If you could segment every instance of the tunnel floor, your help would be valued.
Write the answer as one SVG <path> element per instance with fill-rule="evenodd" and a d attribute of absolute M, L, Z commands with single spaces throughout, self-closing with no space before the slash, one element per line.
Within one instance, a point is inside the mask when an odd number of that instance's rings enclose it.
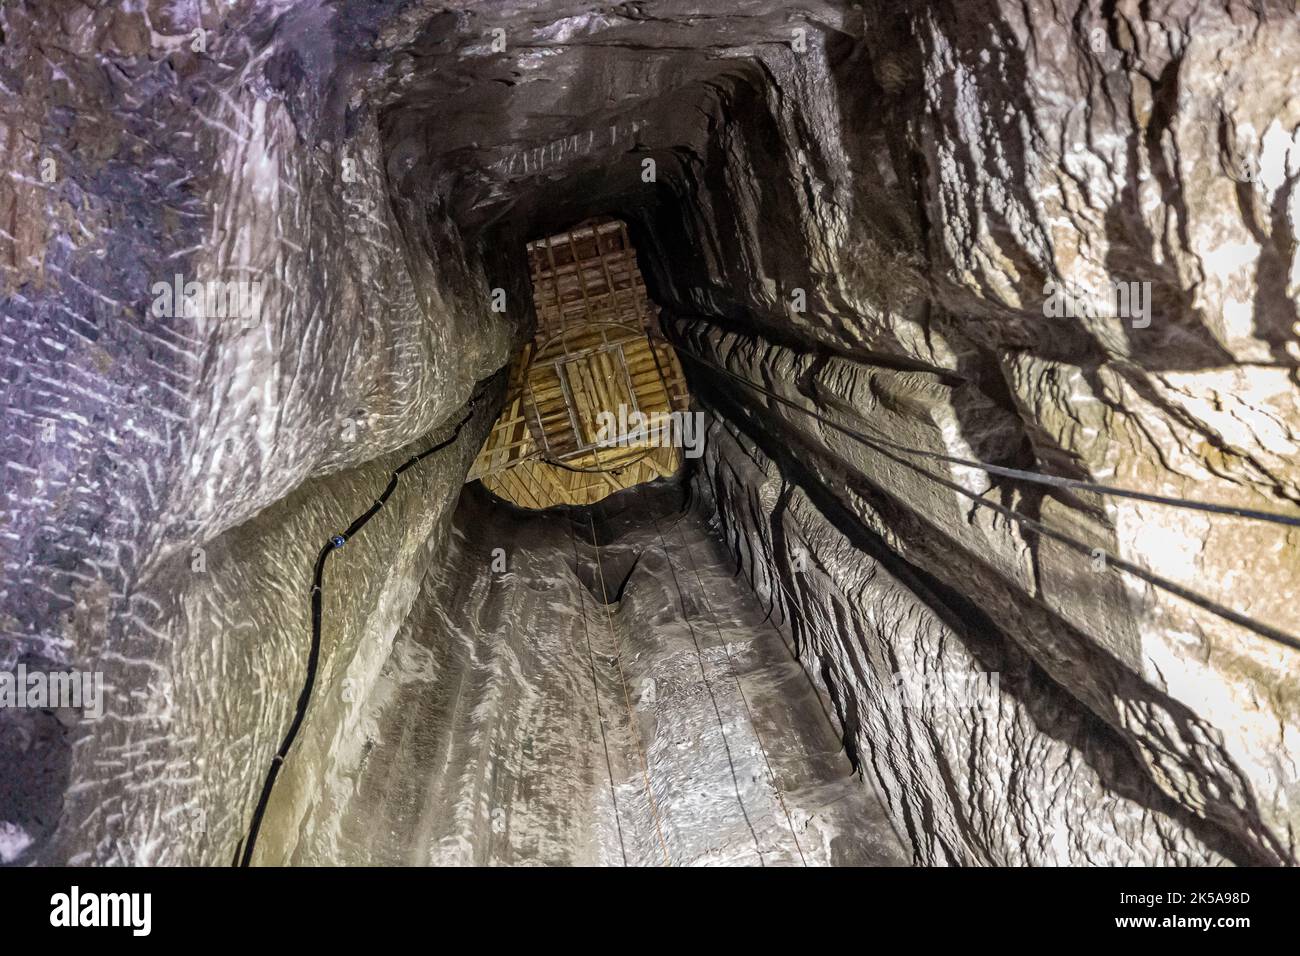
<path fill-rule="evenodd" d="M 687 506 L 679 482 L 662 481 L 618 494 L 596 508 L 529 513 L 497 501 L 478 486 L 466 486 L 446 554 L 437 559 L 388 661 L 352 753 L 337 753 L 327 781 L 328 796 L 302 827 L 293 862 L 373 864 L 900 865 L 911 859 L 869 783 L 854 774 L 834 723 L 834 711 L 793 656 L 791 644 L 730 566 L 699 508 Z"/>

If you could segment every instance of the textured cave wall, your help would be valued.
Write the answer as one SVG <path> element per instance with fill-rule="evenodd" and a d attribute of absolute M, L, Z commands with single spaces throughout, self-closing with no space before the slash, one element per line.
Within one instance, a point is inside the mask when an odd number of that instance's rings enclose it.
<path fill-rule="evenodd" d="M 218 13 L 163 2 L 132 6 L 45 2 L 4 6 L 0 74 L 5 88 L 1 140 L 9 174 L 1 186 L 3 283 L 5 523 L 0 549 L 4 572 L 1 666 L 76 667 L 106 676 L 106 717 L 66 728 L 50 715 L 5 713 L 6 755 L 21 772 L 4 777 L 0 817 L 17 828 L 4 862 L 229 862 L 301 681 L 307 643 L 307 592 L 313 552 L 383 490 L 384 468 L 458 419 L 475 382 L 504 364 L 519 316 L 490 312 L 482 263 L 436 210 L 391 192 L 356 50 L 371 40 L 379 6 L 340 21 L 338 9 L 316 4 L 241 4 Z M 410 524 L 376 520 L 353 552 L 355 577 L 366 585 L 347 610 L 347 631 L 330 636 L 341 668 L 382 654 L 424 568 L 426 543 L 492 416 L 490 393 L 460 443 L 413 480 L 428 500 L 395 504 Z M 179 273 L 187 280 L 256 280 L 265 292 L 257 320 L 154 315 L 152 285 Z M 317 731 L 328 736 L 340 709 L 323 707 Z M 191 49 L 198 26 L 209 29 L 204 52 Z M 205 552 L 207 571 L 190 572 L 198 547 Z"/>
<path fill-rule="evenodd" d="M 1179 3 L 1138 10 L 1121 3 L 1107 19 L 1082 6 L 1068 21 L 1054 7 L 989 4 L 933 5 L 911 16 L 869 9 L 861 45 L 837 36 L 825 46 L 825 66 L 791 57 L 753 119 L 753 93 L 742 87 L 718 99 L 716 146 L 670 183 L 681 216 L 649 220 L 653 264 L 689 247 L 696 272 L 659 268 L 656 293 L 675 315 L 705 320 L 669 324 L 679 342 L 846 424 L 940 453 L 1056 472 L 1164 494 L 1295 514 L 1297 229 L 1295 64 L 1276 55 L 1300 42 L 1291 11 Z M 1230 840 L 1223 848 L 1237 862 L 1294 861 L 1297 785 L 1295 653 L 1033 536 L 827 429 L 769 402 L 760 430 L 808 452 L 812 482 L 828 487 L 864 527 L 988 615 L 1057 684 L 1103 722 L 1098 730 L 1138 759 L 1143 791 L 1153 784 Z M 1089 496 L 1043 496 L 957 468 L 943 476 L 1293 634 L 1300 630 L 1293 602 L 1298 546 L 1295 530 Z M 1151 326 L 1143 329 L 1119 319 L 1046 319 L 1041 308 L 1048 278 L 1095 287 L 1112 280 L 1153 282 Z M 1094 859 L 1083 835 L 1043 850 L 1041 859 Z M 828 105 L 806 75 L 820 69 L 839 100 Z M 968 843 L 963 852 L 986 859 L 1023 851 Z M 717 324 L 753 330 L 765 338 L 723 338 Z M 808 293 L 807 313 L 790 308 L 794 288 Z"/>
<path fill-rule="evenodd" d="M 99 786 L 74 789 L 64 800 L 63 817 L 79 825 L 63 827 L 45 851 L 47 859 L 98 862 L 83 849 L 101 825 L 109 827 L 121 863 L 226 865 L 246 832 L 270 763 L 291 721 L 301 687 L 309 644 L 312 571 L 320 545 L 368 507 L 385 487 L 393 469 L 451 432 L 445 427 L 362 466 L 310 481 L 248 521 L 207 543 L 201 573 L 187 554 L 160 569 L 147 588 L 171 639 L 169 654 L 153 664 L 147 682 L 113 690 L 127 699 L 123 717 L 139 735 L 121 769 L 138 766 L 154 785 L 121 797 Z M 348 738 L 429 565 L 438 561 L 460 485 L 494 417 L 494 403 L 484 403 L 456 443 L 406 472 L 386 507 L 325 565 L 321 658 L 308 718 L 278 779 L 259 838 L 256 864 L 281 862 L 287 836 L 329 772 L 335 747 Z M 96 721 L 74 753 L 71 779 L 94 779 L 97 772 L 79 761 L 104 758 L 98 746 L 102 729 Z"/>
<path fill-rule="evenodd" d="M 427 570 L 443 561 L 450 520 L 465 476 L 495 417 L 495 402 L 481 407 L 456 443 L 404 474 L 399 493 L 365 530 L 329 563 L 325 576 L 325 644 L 309 721 L 295 746 L 295 759 L 283 770 L 260 840 L 261 852 L 254 862 L 279 862 L 286 857 L 292 828 L 314 800 L 336 759 L 335 754 L 355 737 L 359 708 L 369 697 L 398 632 L 407 619 Z M 338 502 L 332 513 L 358 512 L 384 483 L 375 479 L 376 465 L 388 470 L 407 459 L 406 448 L 366 466 L 364 476 L 354 474 L 355 499 Z M 285 718 L 267 722 L 263 730 L 273 741 L 281 737 L 289 715 L 289 702 L 296 699 L 298 671 L 290 666 L 291 683 L 266 699 L 279 701 Z M 278 589 L 283 578 L 300 578 L 309 585 L 301 562 L 295 562 L 292 572 L 276 566 L 265 577 Z M 303 609 L 288 622 L 293 633 L 309 633 L 305 601 L 292 604 Z M 423 451 L 435 436 L 429 436 L 411 445 L 409 452 Z M 260 740 L 251 753 L 263 753 L 270 741 Z M 242 599 L 258 590 L 248 585 L 239 589 Z M 322 496 L 316 487 L 307 491 L 317 502 Z M 263 778 L 260 772 L 255 775 L 254 795 Z"/>
<path fill-rule="evenodd" d="M 466 227 L 516 242 L 542 223 L 609 209 L 630 218 L 646 271 L 678 341 L 782 391 L 920 448 L 1170 495 L 1295 514 L 1299 410 L 1296 385 L 1297 205 L 1296 18 L 1286 3 L 983 3 L 821 5 L 797 15 L 746 4 L 699 23 L 677 3 L 639 13 L 560 17 L 564 4 L 445 22 L 393 107 L 393 141 L 442 156 Z M 1095 722 L 1094 732 L 1128 769 L 1106 780 L 1145 807 L 1161 807 L 1151 788 L 1184 807 L 1193 833 L 1169 841 L 1142 810 L 1127 809 L 1153 859 L 1194 858 L 1203 839 L 1238 863 L 1294 860 L 1297 786 L 1295 653 L 1034 535 L 907 470 L 772 405 L 758 430 L 813 454 L 806 479 L 846 502 L 842 516 L 881 536 L 906 560 L 963 596 Z M 944 477 L 1294 635 L 1295 530 L 1083 494 L 1049 495 L 959 469 Z M 1149 324 L 1115 317 L 1047 318 L 1048 283 L 1097 291 L 1116 281 L 1151 283 Z M 473 71 L 458 60 L 461 42 L 500 23 L 513 46 Z M 1100 859 L 1082 832 L 1045 845 L 1034 859 Z M 763 402 L 696 375 L 707 404 Z M 953 858 L 996 859 L 994 851 L 954 838 Z M 455 91 L 463 119 L 426 94 Z M 848 478 L 864 483 L 870 508 L 842 490 Z M 639 181 L 638 164 L 656 159 L 658 182 Z M 744 336 L 738 355 L 720 329 Z M 707 45 L 707 65 L 683 55 Z"/>
<path fill-rule="evenodd" d="M 30 0 L 0 11 L 0 145 L 9 175 L 0 180 L 4 501 L 0 665 L 74 665 L 107 674 L 109 716 L 91 728 L 53 715 L 5 713 L 0 818 L 23 831 L 25 860 L 222 862 L 302 668 L 302 553 L 365 506 L 387 462 L 444 433 L 479 380 L 503 364 L 528 307 L 521 241 L 600 212 L 626 216 L 676 339 L 797 399 L 920 447 L 1151 491 L 1294 513 L 1296 500 L 1296 340 L 1300 25 L 1287 2 L 811 3 L 800 9 L 753 0 L 700 10 L 679 0 L 594 11 L 572 0 L 449 8 L 439 2 L 240 2 L 221 9 Z M 848 727 L 918 859 L 929 861 L 1295 860 L 1298 731 L 1295 654 L 1082 561 L 789 412 L 706 378 L 695 383 L 705 403 L 764 450 L 739 453 L 720 422 L 703 483 L 758 589 L 805 582 L 774 538 L 802 538 L 826 564 L 801 606 L 782 608 L 809 648 L 808 669 L 861 711 Z M 328 694 L 269 820 L 268 863 L 297 845 L 321 780 L 341 780 L 365 699 L 437 543 L 473 430 L 420 486 L 429 499 L 341 554 L 364 589 L 332 644 Z M 948 478 L 1295 634 L 1296 532 L 1131 503 L 1037 495 L 957 470 Z M 872 691 L 896 660 L 993 660 L 1010 673 L 1005 714 L 987 725 L 887 712 Z M 261 320 L 253 326 L 150 314 L 153 282 L 252 276 L 266 285 Z M 1152 323 L 1043 317 L 1047 281 L 1153 283 Z M 757 499 L 726 476 L 752 458 L 754 488 L 782 488 L 766 463 L 798 450 L 780 520 L 742 504 Z M 1036 792 L 1008 756 L 1042 754 L 1064 771 Z M 850 625 L 876 613 L 851 585 L 865 579 L 898 626 Z M 912 752 L 892 735 L 926 735 L 933 719 L 949 734 Z M 492 313 L 486 294 L 505 287 L 508 313 Z M 204 547 L 208 578 L 184 569 Z"/>
<path fill-rule="evenodd" d="M 778 619 L 790 625 L 802 664 L 826 688 L 846 737 L 854 742 L 864 778 L 876 784 L 923 865 L 1221 864 L 1230 856 L 1251 859 L 1236 841 L 1201 823 L 1148 780 L 1124 740 L 1101 723 L 996 624 L 937 576 L 897 555 L 895 531 L 936 542 L 938 553 L 952 550 L 933 530 L 916 523 L 905 529 L 890 528 L 875 509 L 875 496 L 860 492 L 845 472 L 800 469 L 801 446 L 777 464 L 745 429 L 718 417 L 711 422 L 705 467 L 696 479 L 700 494 L 716 503 L 718 527 L 732 550 L 737 567 Z M 914 680 L 902 696 L 893 681 L 896 674 L 946 676 L 953 693 L 924 692 Z M 961 684 L 964 675 L 998 674 L 995 694 L 982 696 L 979 683 Z M 962 553 L 946 572 L 969 568 L 971 557 Z M 817 484 L 827 477 L 844 489 L 833 495 Z M 1034 624 L 1050 628 L 1048 614 L 1040 613 Z M 964 685 L 975 691 L 970 701 L 959 696 Z M 972 590 L 984 582 L 967 578 Z"/>
<path fill-rule="evenodd" d="M 853 774 L 829 702 L 816 690 L 706 524 L 707 514 L 685 502 L 679 482 L 658 482 L 614 495 L 595 509 L 523 513 L 474 486 L 461 498 L 450 539 L 435 560 L 353 732 L 333 752 L 333 762 L 296 839 L 292 862 L 409 865 L 874 865 L 907 863 L 909 855 L 880 799 Z"/>

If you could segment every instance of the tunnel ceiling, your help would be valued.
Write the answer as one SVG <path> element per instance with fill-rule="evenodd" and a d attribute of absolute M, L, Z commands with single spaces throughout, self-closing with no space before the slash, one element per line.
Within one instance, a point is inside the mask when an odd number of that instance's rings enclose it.
<path fill-rule="evenodd" d="M 794 16 L 779 3 L 744 3 L 704 14 L 687 5 L 657 4 L 652 14 L 631 3 L 596 12 L 579 3 L 540 4 L 523 15 L 516 9 L 439 15 L 421 30 L 391 31 L 384 41 L 398 50 L 380 96 L 382 127 L 389 150 L 389 173 L 400 192 L 436 183 L 450 200 L 458 221 L 469 234 L 509 216 L 535 235 L 546 229 L 533 224 L 599 203 L 636 206 L 641 157 L 671 158 L 673 151 L 705 143 L 719 93 L 737 82 L 763 83 L 759 51 L 791 42 L 796 29 L 841 31 L 859 18 L 836 4 L 813 4 Z"/>

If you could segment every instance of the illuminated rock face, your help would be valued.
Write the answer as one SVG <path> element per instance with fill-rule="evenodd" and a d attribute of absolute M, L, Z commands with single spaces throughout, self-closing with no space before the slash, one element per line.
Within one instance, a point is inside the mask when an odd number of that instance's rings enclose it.
<path fill-rule="evenodd" d="M 832 715 L 786 645 L 788 638 L 751 598 L 701 511 L 688 505 L 678 481 L 624 491 L 594 509 L 556 509 L 541 515 L 517 511 L 475 487 L 461 498 L 443 562 L 432 569 L 349 741 L 336 751 L 315 809 L 291 841 L 290 862 L 418 865 L 901 865 L 910 860 L 905 837 L 898 836 L 873 786 L 853 775 Z"/>
<path fill-rule="evenodd" d="M 265 820 L 257 862 L 393 859 L 358 823 L 364 810 L 403 820 L 436 860 L 614 860 L 598 788 L 547 804 L 574 811 L 548 822 L 474 784 L 477 817 L 446 801 L 453 781 L 492 766 L 546 785 L 564 762 L 472 750 L 473 726 L 430 718 L 420 746 L 402 747 L 399 701 L 408 680 L 475 674 L 477 645 L 563 648 L 560 611 L 484 627 L 455 648 L 431 644 L 458 588 L 505 586 L 463 558 L 476 528 L 451 534 L 462 480 L 502 401 L 501 369 L 531 330 L 524 242 L 598 214 L 627 220 L 667 334 L 681 347 L 840 423 L 916 449 L 1155 493 L 1291 514 L 1296 513 L 1297 365 L 1300 25 L 1288 5 L 1168 3 L 1130 13 L 1012 2 L 813 4 L 793 20 L 785 3 L 727 3 L 703 19 L 675 6 L 596 15 L 564 0 L 456 13 L 425 3 L 237 3 L 193 24 L 168 3 L 91 11 L 71 0 L 30 0 L 2 11 L 0 149 L 12 174 L 0 181 L 4 454 L 0 669 L 74 667 L 104 674 L 105 717 L 29 708 L 0 710 L 0 862 L 227 863 L 235 853 L 303 682 L 315 553 L 380 494 L 393 468 L 448 434 L 484 382 L 459 441 L 406 474 L 388 506 L 327 565 L 321 666 L 311 707 Z M 693 395 L 712 423 L 704 458 L 684 479 L 695 495 L 688 534 L 711 533 L 736 559 L 746 589 L 715 587 L 715 610 L 748 622 L 755 605 L 785 628 L 898 837 L 870 810 L 828 823 L 819 861 L 1053 863 L 1295 861 L 1300 735 L 1296 652 L 1120 572 L 1098 548 L 1285 632 L 1300 633 L 1295 529 L 1091 494 L 1044 490 L 933 459 L 891 458 L 687 358 Z M 644 563 L 617 613 L 655 635 L 681 627 L 641 602 L 671 596 L 669 563 Z M 999 675 L 975 707 L 932 694 L 904 706 L 895 674 Z M 675 862 L 714 852 L 729 827 L 678 802 Z M 572 606 L 561 545 L 536 529 L 523 536 L 530 566 Z M 361 758 L 371 748 L 390 775 L 430 781 L 431 825 L 409 822 L 413 796 L 378 786 Z M 696 727 L 698 700 L 640 694 L 634 706 L 642 725 Z M 234 317 L 177 303 L 180 289 L 235 291 Z M 641 633 L 624 650 L 644 650 L 639 689 L 677 658 Z M 1085 544 L 1078 553 L 987 507 L 1008 508 Z M 667 796 L 691 770 L 664 758 L 649 775 Z M 732 787 L 709 750 L 697 767 L 712 794 Z M 474 683 L 462 706 L 491 719 L 493 687 Z M 445 653 L 433 677 L 415 668 L 419 649 Z M 810 738 L 798 725 L 775 741 L 794 753 Z M 842 786 L 848 756 L 819 765 Z M 515 837 L 488 847 L 504 814 Z M 630 506 L 618 534 L 641 541 Z M 457 754 L 442 779 L 428 754 Z M 501 514 L 479 522 L 512 540 Z"/>

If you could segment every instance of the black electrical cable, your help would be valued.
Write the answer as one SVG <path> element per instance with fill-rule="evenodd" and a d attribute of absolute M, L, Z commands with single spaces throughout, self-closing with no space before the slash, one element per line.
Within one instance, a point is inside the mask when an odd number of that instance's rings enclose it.
<path fill-rule="evenodd" d="M 1080 480 L 1042 474 L 936 453 L 899 444 L 879 436 L 869 436 L 845 426 L 684 349 L 678 349 L 679 353 L 704 366 L 716 370 L 869 446 L 883 445 L 905 453 L 982 470 L 992 474 L 1050 486 L 1086 490 L 1105 495 L 1125 497 L 1181 508 L 1228 515 L 1296 527 L 1300 527 L 1300 518 L 1276 513 L 1153 494 Z"/>
<path fill-rule="evenodd" d="M 893 461 L 957 492 L 980 506 L 986 507 L 1042 535 L 1053 539 L 1082 554 L 1093 556 L 1099 551 L 1106 562 L 1226 620 L 1285 646 L 1300 651 L 1300 638 L 1244 615 L 1100 548 L 1093 548 L 1020 513 L 988 500 L 956 483 L 933 473 L 891 453 L 875 440 L 834 422 L 747 379 L 683 349 L 677 351 L 702 366 L 713 369 L 847 434 Z M 1189 502 L 1092 485 L 1085 482 L 1071 482 L 1074 486 L 1169 504 L 1195 507 L 1199 510 L 1228 513 L 1286 524 L 1300 523 L 1286 516 L 1223 507 L 1200 502 Z M 934 454 L 915 449 L 907 449 L 919 454 L 981 468 L 982 464 Z M 1035 474 L 1035 478 L 1049 478 Z"/>
<path fill-rule="evenodd" d="M 261 824 L 280 770 L 304 720 L 310 702 L 320 656 L 322 609 L 322 577 L 327 558 L 360 530 L 385 504 L 398 485 L 400 475 L 433 454 L 455 442 L 465 425 L 473 418 L 480 393 L 470 399 L 468 412 L 458 423 L 450 436 L 408 460 L 392 472 L 388 485 L 367 511 L 353 521 L 342 534 L 335 535 L 321 548 L 315 564 L 311 594 L 312 634 L 305 680 L 296 706 L 294 718 L 269 768 L 241 855 L 237 852 L 240 867 L 250 866 Z"/>

